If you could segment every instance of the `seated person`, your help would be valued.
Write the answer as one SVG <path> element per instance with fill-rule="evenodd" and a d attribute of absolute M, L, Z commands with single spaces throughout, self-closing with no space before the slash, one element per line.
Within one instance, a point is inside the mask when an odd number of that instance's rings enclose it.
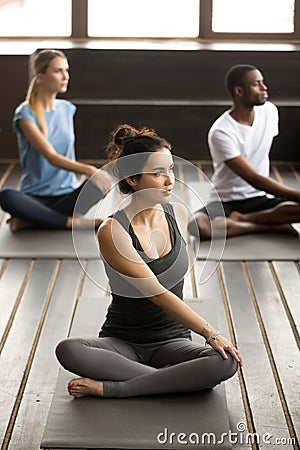
<path fill-rule="evenodd" d="M 238 65 L 231 68 L 226 76 L 225 82 L 227 89 L 233 100 L 233 106 L 219 117 L 212 126 L 208 135 L 208 142 L 213 163 L 214 172 L 212 181 L 219 196 L 218 200 L 212 196 L 209 203 L 203 208 L 196 212 L 189 224 L 190 233 L 203 239 L 210 239 L 212 235 L 221 237 L 225 226 L 227 237 L 258 232 L 279 232 L 299 235 L 292 224 L 300 221 L 300 191 L 287 187 L 269 177 L 269 154 L 274 137 L 278 134 L 278 112 L 276 106 L 268 101 L 268 91 L 262 74 L 256 67 L 249 65 Z M 225 218 L 220 204 L 220 198 L 225 214 Z"/>
<path fill-rule="evenodd" d="M 187 211 L 183 205 L 169 203 L 174 184 L 173 161 L 169 143 L 148 129 L 137 130 L 127 125 L 122 125 L 114 130 L 108 149 L 109 158 L 114 162 L 121 192 L 129 195 L 129 203 L 104 221 L 98 232 L 99 245 L 110 284 L 112 299 L 98 337 L 88 338 L 68 338 L 59 343 L 56 349 L 57 358 L 64 368 L 80 377 L 72 379 L 68 385 L 69 394 L 75 397 L 88 396 L 122 398 L 142 395 L 193 392 L 212 387 L 234 375 L 241 360 L 238 350 L 210 324 L 182 302 L 183 280 L 189 264 L 185 238 L 187 231 Z M 190 330 L 204 337 L 209 346 L 192 342 Z"/>
<path fill-rule="evenodd" d="M 88 228 L 100 225 L 101 219 L 92 220 L 82 216 L 106 194 L 111 186 L 111 178 L 109 174 L 92 165 L 81 163 L 75 160 L 74 137 L 74 127 L 73 120 L 76 108 L 73 104 L 68 101 L 56 98 L 57 94 L 66 93 L 69 80 L 69 66 L 66 56 L 61 51 L 53 50 L 42 50 L 36 54 L 33 63 L 34 76 L 28 90 L 26 101 L 19 105 L 14 114 L 13 125 L 17 138 L 20 162 L 22 171 L 20 191 L 13 189 L 3 189 L 0 193 L 0 204 L 3 210 L 12 215 L 8 222 L 12 232 L 31 227 L 55 229 L 71 229 L 73 225 L 77 227 Z M 79 195 L 86 183 L 78 184 L 76 173 L 92 177 L 87 192 L 76 207 L 79 214 L 73 217 L 74 208 Z"/>

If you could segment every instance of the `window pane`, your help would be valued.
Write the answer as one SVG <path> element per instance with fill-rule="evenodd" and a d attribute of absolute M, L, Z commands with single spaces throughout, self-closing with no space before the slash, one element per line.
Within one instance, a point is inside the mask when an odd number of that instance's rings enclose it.
<path fill-rule="evenodd" d="M 213 18 L 212 29 L 215 32 L 236 33 L 294 33 L 294 0 L 213 0 Z"/>
<path fill-rule="evenodd" d="M 29 36 L 55 36 L 59 37 L 71 35 L 71 0 L 4 0 L 0 6 L 0 36 L 18 36 L 22 37 Z"/>
<path fill-rule="evenodd" d="M 88 0 L 88 32 L 89 36 L 108 37 L 197 37 L 199 33 L 199 0 L 96 0 Z"/>

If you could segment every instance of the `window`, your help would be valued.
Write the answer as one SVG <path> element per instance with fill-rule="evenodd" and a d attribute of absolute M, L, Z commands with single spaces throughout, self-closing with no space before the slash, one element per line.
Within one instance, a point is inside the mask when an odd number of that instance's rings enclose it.
<path fill-rule="evenodd" d="M 212 32 L 235 33 L 294 33 L 294 0 L 213 0 L 212 19 Z"/>
<path fill-rule="evenodd" d="M 199 0 L 150 0 L 110 0 L 88 0 L 88 35 L 95 37 L 157 37 L 197 37 L 199 33 Z"/>
<path fill-rule="evenodd" d="M 53 0 L 49 1 L 33 0 L 2 0 L 0 3 L 0 35 L 7 37 L 23 37 L 46 36 L 65 37 L 71 35 L 71 10 L 72 0 Z"/>
<path fill-rule="evenodd" d="M 11 38 L 65 38 L 94 41 L 101 39 L 119 38 L 125 41 L 129 38 L 172 39 L 205 40 L 216 41 L 227 40 L 240 42 L 244 40 L 269 41 L 295 41 L 300 39 L 300 0 L 0 0 L 0 39 Z"/>

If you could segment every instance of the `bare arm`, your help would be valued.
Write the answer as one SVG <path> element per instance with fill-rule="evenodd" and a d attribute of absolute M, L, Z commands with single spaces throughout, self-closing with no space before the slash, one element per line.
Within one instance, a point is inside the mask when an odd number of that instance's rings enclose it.
<path fill-rule="evenodd" d="M 84 164 L 76 161 L 72 161 L 69 159 L 61 155 L 59 155 L 35 124 L 29 121 L 24 119 L 20 119 L 19 122 L 20 127 L 28 140 L 32 145 L 41 155 L 45 157 L 50 164 L 54 166 L 62 169 L 89 176 L 92 176 L 97 170 L 97 168 L 91 165 Z"/>
<path fill-rule="evenodd" d="M 130 237 L 119 223 L 113 219 L 107 219 L 100 227 L 98 233 L 98 237 L 101 254 L 110 266 L 120 274 L 129 282 L 135 286 L 142 294 L 167 313 L 172 318 L 187 328 L 206 338 L 212 334 L 215 330 L 211 325 L 207 326 L 207 321 L 196 313 L 178 297 L 160 284 L 155 275 L 139 255 L 133 246 Z M 215 341 L 211 341 L 212 346 L 225 358 L 227 357 L 224 349 L 229 345 L 228 341 L 221 336 L 218 336 Z M 240 356 L 237 350 L 233 346 L 230 351 L 233 357 L 239 362 L 241 362 Z"/>
<path fill-rule="evenodd" d="M 257 173 L 252 165 L 242 156 L 238 156 L 225 162 L 228 167 L 234 172 L 250 184 L 256 188 L 278 197 L 282 197 L 293 201 L 300 202 L 300 191 L 287 187 L 283 185 L 269 177 L 262 176 Z"/>
<path fill-rule="evenodd" d="M 104 194 L 108 192 L 111 186 L 111 178 L 109 174 L 104 171 L 99 169 L 95 166 L 83 163 L 77 161 L 73 161 L 68 158 L 57 153 L 55 149 L 34 123 L 24 119 L 19 119 L 19 125 L 27 139 L 36 150 L 52 165 L 58 168 L 72 172 L 85 175 L 89 177 L 92 177 L 91 180 Z"/>

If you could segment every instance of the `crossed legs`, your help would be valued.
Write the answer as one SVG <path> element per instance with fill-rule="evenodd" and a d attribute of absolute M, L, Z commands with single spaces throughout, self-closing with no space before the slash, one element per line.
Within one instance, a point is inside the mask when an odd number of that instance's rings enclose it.
<path fill-rule="evenodd" d="M 255 211 L 248 213 L 242 213 L 238 211 L 233 211 L 226 217 L 214 217 L 211 221 L 208 215 L 201 211 L 196 213 L 189 225 L 189 232 L 193 235 L 199 237 L 204 240 L 209 239 L 213 236 L 217 238 L 224 237 L 224 229 L 227 237 L 236 236 L 246 234 L 262 232 L 274 232 L 291 234 L 297 236 L 299 234 L 291 224 L 300 222 L 300 204 L 293 202 L 282 202 L 272 208 L 259 211 Z"/>
<path fill-rule="evenodd" d="M 237 212 L 233 212 L 230 217 L 235 220 L 239 222 L 249 222 L 271 226 L 275 225 L 282 225 L 300 222 L 300 203 L 288 202 L 284 202 L 268 210 L 254 212 L 243 214 Z"/>
<path fill-rule="evenodd" d="M 57 358 L 66 369 L 82 377 L 71 380 L 68 387 L 70 395 L 76 396 L 91 395 L 119 398 L 144 395 L 191 392 L 213 387 L 232 376 L 237 371 L 237 364 L 229 354 L 227 360 L 223 359 L 220 354 L 212 349 L 192 342 L 187 339 L 174 339 L 159 346 L 154 344 L 152 350 L 147 347 L 144 352 L 143 346 L 132 345 L 114 338 L 80 339 L 75 338 L 62 341 L 56 349 Z M 144 358 L 148 363 L 141 362 Z"/>
<path fill-rule="evenodd" d="M 14 189 L 3 189 L 0 193 L 0 202 L 2 209 L 11 215 L 7 222 L 9 224 L 11 231 L 15 232 L 21 229 L 36 227 L 51 229 L 70 229 L 74 226 L 80 228 L 89 228 L 98 227 L 102 221 L 101 219 L 92 220 L 83 216 L 89 209 L 104 196 L 99 189 L 91 183 L 84 182 L 81 186 L 68 194 L 54 197 L 33 196 Z M 77 214 L 73 214 L 75 206 Z"/>

